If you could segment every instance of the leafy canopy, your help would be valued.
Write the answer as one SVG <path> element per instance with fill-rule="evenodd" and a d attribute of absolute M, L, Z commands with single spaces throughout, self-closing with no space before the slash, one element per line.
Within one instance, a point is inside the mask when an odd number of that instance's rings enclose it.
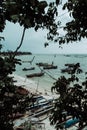
<path fill-rule="evenodd" d="M 42 1 L 36 0 L 0 0 L 0 32 L 4 32 L 3 31 L 6 25 L 6 21 L 11 21 L 9 22 L 17 23 L 17 22 L 22 26 L 24 27 L 24 30 L 20 45 L 19 46 L 16 50 L 16 53 L 22 44 L 25 30 L 32 27 L 36 31 L 40 28 L 45 29 L 45 28 L 49 30 L 47 37 L 48 40 L 54 40 L 55 42 L 59 42 L 59 44 L 72 42 L 73 41 L 81 40 L 81 38 L 87 37 L 87 24 L 86 26 L 87 20 L 87 1 L 85 0 L 69 0 L 64 4 L 63 9 L 67 8 L 69 13 L 73 20 L 70 20 L 72 21 L 66 23 L 65 27 L 63 28 L 66 32 L 65 36 L 63 37 L 59 37 L 59 33 L 57 30 L 58 26 L 60 26 L 60 22 L 56 22 L 54 17 L 58 16 L 57 7 L 58 6 L 60 1 L 59 0 L 55 0 L 55 2 L 52 2 L 48 4 L 46 0 Z M 19 63 L 17 59 L 15 59 L 15 53 L 13 57 L 12 54 L 10 57 L 2 58 L 0 55 L 0 128 L 6 130 L 12 130 L 13 128 L 13 120 L 9 118 L 9 114 L 10 116 L 15 111 L 23 111 L 26 106 L 23 107 L 23 104 L 18 105 L 20 109 L 13 109 L 15 104 L 16 108 L 20 98 L 23 98 L 17 95 L 15 90 L 16 88 L 13 83 L 13 80 L 8 75 L 12 73 L 15 69 L 16 63 Z M 71 114 L 81 119 L 82 123 L 82 125 L 87 116 L 83 117 L 86 113 L 86 105 L 87 107 L 86 98 L 86 87 L 87 81 L 81 84 L 85 85 L 85 89 L 84 93 L 81 89 L 79 84 L 75 84 L 73 88 L 67 88 L 67 85 L 72 81 L 77 80 L 73 74 L 72 77 L 69 78 L 71 79 L 66 79 L 65 77 L 61 77 L 56 83 L 54 88 L 57 87 L 57 83 L 59 85 L 57 89 L 57 90 L 60 94 L 60 99 L 58 103 L 57 102 L 58 105 L 57 114 L 60 113 L 58 117 L 55 118 L 56 112 L 55 114 L 55 109 L 54 111 L 53 120 L 56 122 L 61 119 L 61 114 L 62 110 L 66 110 Z M 64 81 L 64 87 L 63 84 L 60 84 L 60 81 Z M 13 93 L 13 96 L 9 95 L 9 93 Z M 74 73 L 77 68 L 74 68 L 74 69 L 73 73 Z M 49 45 L 46 42 L 45 46 Z M 62 94 L 62 87 L 64 88 Z M 0 40 L 4 38 L 0 37 Z M 0 48 L 2 48 L 2 45 L 0 45 Z M 56 38 L 56 40 L 54 36 L 58 37 Z M 72 113 L 74 112 L 74 109 L 76 113 Z M 72 91 L 72 95 L 70 95 L 71 93 Z M 59 105 L 61 106 L 63 107 L 59 107 Z M 57 108 L 56 104 L 55 105 Z M 74 103 L 74 108 L 73 106 Z M 71 110 L 73 111 L 68 111 Z"/>
<path fill-rule="evenodd" d="M 57 8 L 61 3 L 61 1 L 60 0 L 56 0 L 53 2 L 47 3 L 47 1 L 46 0 L 42 1 L 36 0 L 15 0 L 1 0 L 0 5 L 0 31 L 2 32 L 5 27 L 6 23 L 6 19 L 7 20 L 11 22 L 16 23 L 18 22 L 20 25 L 25 27 L 26 29 L 29 28 L 33 27 L 35 30 L 36 31 L 40 28 L 45 28 L 49 30 L 48 34 L 47 35 L 47 39 L 58 43 L 61 44 L 67 43 L 79 40 L 79 42 L 82 38 L 86 38 L 87 36 L 87 1 L 85 0 L 67 0 L 65 4 L 63 6 L 63 10 L 67 9 L 69 14 L 72 19 L 71 21 L 66 23 L 66 24 L 63 28 L 64 31 L 66 32 L 64 36 L 60 37 L 60 31 L 58 31 L 58 28 L 60 28 L 61 23 L 62 22 L 57 19 L 56 21 L 56 16 L 58 16 L 58 12 Z M 48 44 L 49 43 L 46 43 L 46 47 Z"/>
<path fill-rule="evenodd" d="M 66 73 L 68 73 L 70 76 L 69 75 L 67 79 L 64 75 L 59 78 L 58 79 L 54 84 L 53 88 L 52 86 L 52 91 L 54 91 L 58 93 L 59 95 L 59 97 L 55 102 L 54 108 L 50 117 L 51 124 L 55 126 L 57 130 L 62 129 L 66 128 L 65 127 L 65 124 L 61 122 L 63 122 L 67 120 L 70 115 L 72 119 L 77 119 L 79 120 L 78 127 L 79 130 L 85 127 L 86 125 L 87 127 L 87 78 L 86 76 L 85 81 L 80 82 L 79 74 L 83 72 L 80 68 L 80 64 L 78 62 L 77 64 L 73 64 L 72 66 L 67 64 L 68 66 Z M 65 73 L 64 71 L 63 73 Z"/>
<path fill-rule="evenodd" d="M 63 28 L 66 32 L 66 34 L 63 38 L 63 40 L 65 40 L 64 44 L 65 43 L 67 43 L 75 41 L 79 41 L 83 38 L 87 38 L 87 23 L 86 25 L 87 21 L 87 0 L 68 0 L 63 6 L 64 11 L 66 9 L 67 9 L 69 13 L 70 17 L 72 17 L 72 20 L 71 21 L 66 23 L 65 27 Z"/>
<path fill-rule="evenodd" d="M 27 29 L 33 27 L 35 30 L 36 31 L 40 28 L 47 28 L 49 31 L 49 36 L 52 35 L 56 34 L 57 27 L 55 21 L 55 15 L 57 15 L 57 13 L 56 4 L 58 4 L 58 1 L 55 2 L 57 3 L 51 3 L 50 2 L 49 7 L 46 1 L 30 0 L 1 0 L 0 3 L 0 32 L 4 32 L 2 31 L 4 30 L 6 25 L 6 21 L 11 21 L 9 22 L 17 23 L 17 22 L 21 25 L 19 26 L 23 26 L 24 28 L 20 44 L 19 45 L 15 51 L 13 55 L 12 54 L 8 56 L 2 57 L 0 54 L 0 129 L 5 130 L 13 130 L 13 114 L 17 114 L 19 112 L 20 114 L 24 114 L 25 111 L 27 106 L 31 103 L 32 99 L 31 97 L 24 95 L 26 96 L 21 95 L 17 93 L 17 86 L 14 85 L 14 81 L 12 77 L 9 77 L 9 74 L 12 74 L 15 70 L 16 64 L 20 64 L 20 62 L 19 60 L 15 58 L 15 56 L 17 52 L 20 48 L 23 42 L 23 40 L 26 28 Z M 2 37 L 0 37 L 0 40 L 5 39 Z M 48 6 L 48 9 L 46 10 L 44 9 Z M 1 50 L 2 46 L 0 43 L 0 48 Z"/>
<path fill-rule="evenodd" d="M 57 25 L 55 21 L 55 16 L 57 16 L 57 6 L 55 5 L 58 5 L 58 0 L 55 1 L 57 2 L 52 2 L 48 4 L 47 1 L 31 0 L 24 0 L 26 1 L 22 0 L 2 0 L 0 3 L 0 32 L 2 32 L 5 27 L 6 23 L 6 20 L 11 21 L 9 22 L 17 23 L 17 22 L 21 25 L 19 26 L 24 26 L 25 29 L 31 28 L 31 27 L 35 29 L 36 32 L 39 28 L 45 29 L 43 28 L 45 28 L 49 30 L 49 32 L 47 36 L 47 39 L 53 39 L 53 36 L 56 35 L 57 35 Z"/>

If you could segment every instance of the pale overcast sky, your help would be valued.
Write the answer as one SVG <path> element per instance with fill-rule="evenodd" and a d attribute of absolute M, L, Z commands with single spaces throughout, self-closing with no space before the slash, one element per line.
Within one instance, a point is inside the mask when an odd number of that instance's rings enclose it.
<path fill-rule="evenodd" d="M 46 39 L 46 32 L 48 31 L 39 29 L 38 32 L 35 32 L 32 27 L 32 29 L 27 29 L 25 35 L 22 47 L 21 46 L 20 51 L 27 51 L 31 52 L 35 54 L 36 53 L 44 53 L 49 54 L 47 53 L 55 54 L 59 53 L 60 54 L 70 54 L 75 53 L 73 54 L 79 53 L 79 54 L 83 53 L 81 54 L 87 53 L 87 40 L 85 39 L 84 39 L 80 42 L 71 43 L 67 45 L 66 44 L 62 45 L 62 49 L 61 47 L 60 49 L 58 43 L 56 43 L 50 42 L 48 47 L 46 47 L 45 49 L 44 44 L 47 40 Z M 15 24 L 8 22 L 7 21 L 6 27 L 3 33 L 0 33 L 0 36 L 4 36 L 5 37 L 5 41 L 0 42 L 3 43 L 3 50 L 15 50 L 18 45 L 19 45 L 20 41 L 22 35 L 23 27 L 20 27 L 19 24 Z M 63 12 L 61 11 L 61 7 L 59 7 L 60 14 L 59 15 L 58 19 L 63 21 L 63 25 L 68 20 L 70 19 L 68 14 L 67 11 Z M 61 30 L 59 30 L 61 35 L 63 34 L 63 31 Z M 63 14 L 62 16 L 60 15 Z"/>

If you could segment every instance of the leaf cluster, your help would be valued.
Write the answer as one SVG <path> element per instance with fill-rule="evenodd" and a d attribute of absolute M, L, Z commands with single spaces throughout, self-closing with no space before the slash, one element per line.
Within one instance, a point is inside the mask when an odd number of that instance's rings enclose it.
<path fill-rule="evenodd" d="M 57 16 L 57 6 L 59 2 L 60 1 L 56 0 L 56 2 L 52 2 L 49 4 L 48 5 L 47 1 L 30 0 L 29 1 L 27 0 L 23 1 L 25 0 L 5 0 L 7 1 L 2 0 L 0 4 L 0 31 L 2 32 L 5 27 L 6 23 L 6 19 L 7 20 L 11 22 L 16 23 L 18 22 L 20 25 L 26 27 L 24 28 L 29 28 L 33 27 L 35 30 L 36 31 L 40 28 L 45 28 L 49 30 L 49 32 L 47 38 L 48 39 L 52 40 L 54 35 L 58 34 L 57 33 L 57 25 L 55 21 L 55 16 Z"/>
<path fill-rule="evenodd" d="M 20 25 L 25 27 L 26 28 L 32 28 L 32 26 L 35 30 L 36 31 L 40 28 L 49 30 L 49 32 L 47 34 L 47 40 L 57 42 L 61 45 L 62 44 L 71 42 L 75 41 L 79 41 L 83 38 L 86 38 L 87 36 L 87 24 L 86 26 L 87 20 L 87 4 L 86 0 L 82 1 L 83 0 L 67 0 L 67 1 L 63 6 L 63 10 L 67 9 L 72 20 L 69 22 L 67 22 L 63 29 L 66 33 L 65 35 L 61 37 L 59 34 L 58 29 L 59 25 L 60 27 L 61 22 L 56 20 L 57 15 L 58 17 L 58 12 L 57 7 L 60 3 L 60 0 L 55 0 L 55 2 L 51 2 L 48 4 L 46 0 L 45 1 L 33 0 L 24 0 L 26 1 L 20 0 L 5 0 L 7 1 L 2 0 L 0 3 L 0 31 L 1 33 L 4 29 L 6 24 L 6 20 L 11 21 L 9 22 L 17 23 L 17 21 Z M 45 47 L 48 46 L 48 42 L 45 46 Z"/>
<path fill-rule="evenodd" d="M 65 27 L 64 28 L 65 31 L 67 32 L 64 38 L 64 40 L 65 38 L 68 44 L 70 40 L 72 43 L 73 41 L 77 41 L 77 40 L 79 41 L 83 38 L 87 38 L 87 23 L 86 25 L 87 21 L 87 2 L 86 0 L 82 1 L 84 0 L 69 0 L 64 4 L 63 9 L 66 9 L 67 8 L 69 12 L 70 17 L 72 17 L 72 20 L 69 22 L 67 22 Z"/>
<path fill-rule="evenodd" d="M 18 112 L 22 114 L 23 112 L 23 115 L 25 111 L 27 106 L 28 106 L 31 101 L 31 98 L 27 95 L 19 95 L 21 94 L 17 92 L 18 87 L 14 85 L 14 81 L 13 77 L 8 74 L 12 74 L 15 70 L 16 64 L 20 64 L 20 60 L 15 58 L 12 54 L 8 56 L 2 57 L 1 55 L 0 58 L 0 129 L 9 130 L 13 130 L 13 113 L 15 116 Z"/>
<path fill-rule="evenodd" d="M 49 30 L 49 33 L 47 37 L 52 40 L 53 36 L 54 35 L 55 35 L 57 30 L 57 26 L 55 22 L 55 16 L 57 16 L 57 10 L 56 5 L 58 5 L 59 1 L 57 0 L 56 1 L 56 3 L 54 2 L 49 4 L 45 1 L 31 0 L 1 0 L 0 3 L 0 32 L 4 32 L 3 31 L 6 25 L 6 21 L 9 21 L 15 24 L 16 23 L 17 23 L 21 24 L 19 25 L 24 27 L 23 33 L 20 44 L 17 48 L 13 55 L 12 54 L 9 56 L 3 56 L 5 57 L 0 56 L 0 129 L 9 130 L 13 130 L 13 114 L 16 114 L 17 112 L 22 113 L 24 113 L 26 109 L 25 109 L 30 103 L 32 99 L 32 97 L 27 96 L 23 96 L 17 93 L 17 86 L 14 86 L 14 82 L 12 77 L 9 77 L 9 74 L 12 74 L 15 70 L 16 64 L 20 64 L 20 62 L 19 60 L 15 58 L 15 56 L 22 44 L 25 32 L 26 29 L 31 28 L 33 27 L 35 30 L 36 31 L 40 28 L 44 29 L 45 28 Z M 2 46 L 0 43 L 0 48 L 1 50 Z M 0 40 L 4 38 L 2 37 L 0 37 Z"/>
<path fill-rule="evenodd" d="M 61 36 L 59 31 L 57 34 L 56 36 L 55 34 L 54 41 L 54 42 L 58 42 L 59 44 L 59 45 L 67 43 L 73 43 L 71 42 L 81 41 L 81 39 L 86 38 L 87 38 L 87 23 L 86 25 L 87 21 L 87 2 L 86 0 L 82 1 L 84 0 L 66 0 L 68 1 L 64 4 L 62 9 L 64 10 L 68 10 L 68 13 L 71 18 L 71 20 L 67 21 L 65 25 L 62 27 L 60 25 L 62 24 L 56 24 L 59 25 L 59 26 L 57 26 L 57 28 L 58 30 L 58 27 L 61 28 L 63 28 L 65 34 Z M 63 21 L 58 21 L 58 23 L 60 23 Z"/>
<path fill-rule="evenodd" d="M 62 124 L 63 121 L 67 119 L 68 116 L 72 116 L 70 117 L 79 119 L 79 128 L 81 128 L 86 125 L 87 121 L 87 79 L 85 79 L 85 81 L 81 83 L 79 83 L 79 78 L 77 76 L 78 74 L 82 72 L 83 71 L 79 71 L 79 73 L 77 73 L 79 69 L 80 65 L 79 63 L 78 63 L 74 65 L 73 64 L 73 68 L 76 68 L 74 72 L 69 74 L 70 75 L 67 79 L 65 76 L 62 76 L 55 82 L 53 88 L 52 86 L 52 91 L 54 91 L 58 93 L 59 97 L 55 102 L 54 109 L 52 112 L 52 114 L 50 118 L 51 124 L 55 125 L 56 129 L 63 129 L 64 126 Z M 71 64 L 67 64 L 69 65 Z M 70 67 L 72 66 L 68 66 Z M 76 66 L 77 65 L 77 68 Z"/>

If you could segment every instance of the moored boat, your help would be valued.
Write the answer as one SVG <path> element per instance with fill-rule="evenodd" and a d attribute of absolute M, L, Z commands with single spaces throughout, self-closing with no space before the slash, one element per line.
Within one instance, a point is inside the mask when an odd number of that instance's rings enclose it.
<path fill-rule="evenodd" d="M 46 65 L 48 66 L 44 66 L 43 69 L 57 69 L 57 66 L 51 65 Z"/>
<path fill-rule="evenodd" d="M 42 72 L 38 73 L 35 73 L 26 75 L 27 78 L 38 77 L 40 77 L 44 75 L 44 73 Z"/>
<path fill-rule="evenodd" d="M 74 125 L 79 122 L 79 119 L 77 118 L 72 118 L 74 119 L 70 119 L 65 122 L 65 128 L 68 128 Z"/>
<path fill-rule="evenodd" d="M 40 62 L 38 63 L 36 63 L 36 65 L 44 67 L 43 66 L 51 65 L 50 64 L 41 62 Z"/>
<path fill-rule="evenodd" d="M 21 70 L 26 71 L 31 70 L 35 70 L 35 67 L 30 67 L 32 68 L 24 68 Z"/>

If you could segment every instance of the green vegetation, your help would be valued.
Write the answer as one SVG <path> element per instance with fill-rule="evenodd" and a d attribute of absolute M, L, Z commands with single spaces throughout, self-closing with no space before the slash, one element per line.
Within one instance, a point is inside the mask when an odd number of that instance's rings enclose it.
<path fill-rule="evenodd" d="M 33 27 L 35 30 L 36 31 L 40 28 L 45 29 L 43 28 L 47 28 L 49 31 L 49 36 L 54 34 L 55 31 L 56 33 L 57 28 L 54 17 L 55 17 L 55 13 L 57 12 L 56 7 L 56 5 L 54 8 L 52 4 L 49 5 L 47 12 L 45 12 L 45 9 L 48 5 L 46 1 L 42 1 L 40 2 L 37 0 L 1 0 L 0 3 L 0 32 L 4 32 L 2 31 L 4 30 L 6 25 L 6 21 L 9 21 L 15 23 L 19 23 L 21 27 L 22 26 L 24 27 L 23 32 L 19 46 L 17 48 L 14 53 L 11 53 L 8 57 L 4 57 L 0 56 L 0 129 L 3 130 L 13 130 L 13 114 L 19 113 L 24 114 L 27 105 L 29 105 L 32 99 L 28 96 L 24 95 L 21 95 L 17 93 L 17 88 L 18 87 L 14 86 L 14 82 L 12 77 L 9 77 L 9 74 L 12 74 L 15 70 L 16 64 L 20 64 L 20 61 L 17 59 L 15 57 L 23 42 L 25 31 L 27 29 Z M 0 40 L 4 40 L 4 38 L 0 36 Z M 0 50 L 2 47 L 2 45 L 0 45 Z M 51 30 L 54 30 L 54 33 L 53 31 Z"/>
<path fill-rule="evenodd" d="M 55 2 L 52 2 L 48 4 L 47 1 L 31 0 L 1 0 L 0 3 L 0 32 L 4 32 L 2 31 L 4 30 L 6 25 L 6 21 L 9 21 L 15 23 L 19 23 L 21 27 L 22 26 L 24 27 L 22 36 L 21 41 L 14 53 L 7 57 L 3 58 L 0 55 L 0 129 L 3 130 L 13 130 L 13 119 L 9 117 L 12 116 L 13 112 L 24 112 L 24 110 L 27 104 L 23 105 L 22 102 L 19 106 L 19 100 L 23 98 L 24 100 L 24 98 L 29 101 L 30 104 L 30 100 L 28 96 L 28 98 L 19 96 L 16 91 L 16 86 L 14 86 L 13 82 L 13 78 L 9 77 L 9 74 L 13 74 L 11 73 L 16 70 L 15 69 L 16 64 L 20 64 L 20 61 L 17 59 L 15 57 L 16 52 L 19 50 L 23 42 L 23 40 L 26 29 L 33 28 L 34 28 L 36 32 L 39 28 L 46 29 L 50 30 L 49 31 L 47 35 L 47 39 L 53 41 L 58 42 L 59 44 L 72 42 L 75 41 L 80 40 L 87 37 L 87 1 L 85 0 L 69 0 L 64 4 L 63 9 L 67 8 L 69 13 L 72 18 L 72 20 L 71 21 L 66 23 L 65 27 L 62 28 L 66 31 L 66 32 L 65 36 L 61 37 L 59 35 L 58 29 L 61 25 L 60 21 L 56 22 L 54 17 L 58 16 L 57 7 L 58 5 L 59 7 L 60 2 L 59 0 L 55 0 Z M 59 128 L 58 124 L 55 123 L 59 121 L 63 118 L 62 117 L 61 112 L 64 110 L 71 114 L 74 117 L 76 117 L 80 119 L 80 124 L 81 128 L 84 125 L 83 122 L 86 124 L 87 120 L 87 111 L 86 113 L 87 105 L 87 101 L 86 103 L 87 97 L 87 87 L 87 81 L 84 81 L 80 86 L 79 83 L 73 85 L 73 88 L 67 88 L 70 83 L 70 82 L 74 82 L 74 80 L 79 81 L 79 79 L 74 75 L 76 71 L 78 68 L 78 66 L 75 66 L 70 78 L 67 79 L 64 77 L 59 78 L 57 82 L 54 84 L 54 88 L 60 95 L 60 99 L 56 102 L 55 107 L 57 110 L 54 109 L 53 114 L 53 120 L 51 120 L 52 124 L 56 124 L 57 129 Z M 84 85 L 85 86 L 85 90 L 83 92 L 82 86 Z M 0 36 L 0 40 L 4 40 L 4 38 Z M 45 42 L 45 46 L 49 45 Z M 2 45 L 0 45 L 0 49 L 2 49 Z M 18 104 L 19 110 L 17 107 Z"/>
<path fill-rule="evenodd" d="M 52 113 L 52 115 L 50 119 L 52 124 L 56 126 L 56 129 L 62 129 L 64 128 L 60 125 L 59 125 L 61 121 L 65 120 L 67 117 L 67 115 L 71 115 L 73 119 L 75 117 L 80 120 L 79 123 L 79 128 L 77 129 L 81 129 L 85 127 L 83 126 L 87 126 L 87 90 L 87 78 L 85 75 L 85 82 L 84 80 L 81 84 L 80 81 L 80 79 L 76 75 L 82 72 L 79 68 L 80 67 L 78 63 L 76 67 L 76 65 L 72 67 L 72 72 L 71 70 L 69 74 L 71 76 L 68 78 L 64 77 L 66 76 L 59 77 L 57 81 L 52 88 L 52 90 L 57 92 L 60 96 L 58 100 L 57 100 L 55 104 L 55 108 Z M 87 18 L 87 14 L 86 16 L 87 10 L 87 1 L 85 0 L 84 1 L 80 0 L 69 0 L 63 5 L 63 9 L 67 8 L 69 13 L 70 17 L 72 17 L 72 19 L 71 21 L 66 23 L 65 27 L 62 28 L 66 31 L 65 37 L 60 38 L 59 44 L 72 42 L 75 41 L 79 41 L 83 38 L 87 38 L 87 24 L 86 26 Z M 63 112 L 68 113 L 64 115 Z M 73 87 L 71 87 L 71 84 L 73 84 Z M 70 66 L 69 69 L 70 70 Z"/>
<path fill-rule="evenodd" d="M 68 116 L 72 116 L 73 120 L 75 118 L 79 119 L 79 124 L 78 129 L 80 129 L 85 128 L 83 127 L 87 125 L 87 110 L 86 112 L 87 106 L 87 77 L 84 79 L 86 80 L 81 82 L 79 78 L 78 77 L 79 74 L 83 72 L 82 71 L 80 68 L 80 64 L 78 63 L 74 65 L 71 67 L 72 66 L 68 66 L 69 74 L 67 70 L 67 72 L 70 76 L 67 78 L 64 76 L 62 76 L 55 82 L 53 88 L 52 86 L 52 91 L 54 91 L 60 95 L 58 99 L 58 101 L 57 99 L 55 103 L 54 110 L 53 109 L 52 114 L 50 118 L 51 124 L 55 125 L 56 127 L 56 129 L 63 129 L 63 125 L 61 125 L 64 120 L 68 120 L 67 119 Z"/>

